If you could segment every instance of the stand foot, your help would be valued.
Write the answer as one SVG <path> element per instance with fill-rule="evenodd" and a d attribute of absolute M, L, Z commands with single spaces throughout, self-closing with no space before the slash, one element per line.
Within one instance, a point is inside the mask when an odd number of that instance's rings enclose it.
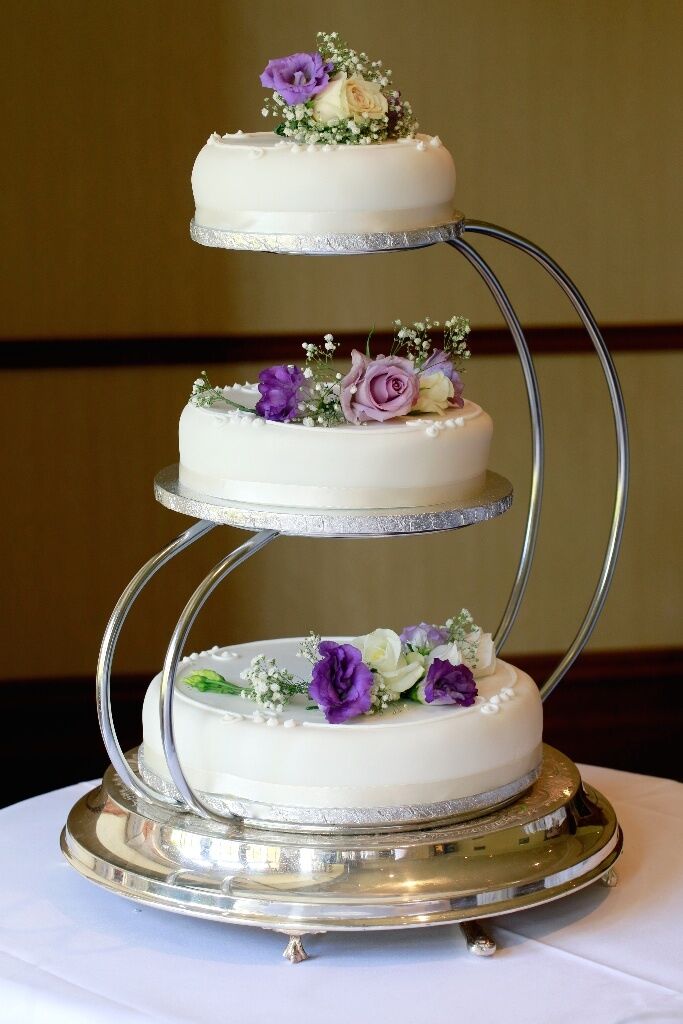
<path fill-rule="evenodd" d="M 282 955 L 286 959 L 291 963 L 296 964 L 309 959 L 308 955 L 305 950 L 303 945 L 301 936 L 290 936 L 286 947 Z"/>
<path fill-rule="evenodd" d="M 618 882 L 618 875 L 614 868 L 609 868 L 607 872 L 601 876 L 600 880 L 601 884 L 609 888 L 612 888 L 616 886 Z"/>
<path fill-rule="evenodd" d="M 496 942 L 490 937 L 479 922 L 474 921 L 461 922 L 460 927 L 466 940 L 468 951 L 474 955 L 478 956 L 487 957 L 492 955 L 496 952 L 497 948 Z"/>

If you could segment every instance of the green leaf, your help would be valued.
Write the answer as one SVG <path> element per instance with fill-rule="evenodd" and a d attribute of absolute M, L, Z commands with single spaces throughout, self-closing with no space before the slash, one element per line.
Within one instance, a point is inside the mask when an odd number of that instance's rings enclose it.
<path fill-rule="evenodd" d="M 228 681 L 218 673 L 210 669 L 200 669 L 181 679 L 181 681 L 186 684 L 202 692 L 207 692 L 234 695 L 238 695 L 242 693 L 243 687 Z"/>
<path fill-rule="evenodd" d="M 366 342 L 366 349 L 365 353 L 369 358 L 371 355 L 371 340 L 375 332 L 375 326 L 373 325 L 369 332 Z"/>

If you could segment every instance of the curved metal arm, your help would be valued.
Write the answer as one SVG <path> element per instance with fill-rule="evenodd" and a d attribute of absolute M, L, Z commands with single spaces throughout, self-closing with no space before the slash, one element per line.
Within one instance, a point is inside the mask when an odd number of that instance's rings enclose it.
<path fill-rule="evenodd" d="M 197 588 L 185 607 L 174 629 L 165 658 L 160 689 L 159 704 L 162 743 L 167 766 L 176 787 L 189 809 L 201 816 L 211 818 L 219 822 L 234 821 L 233 816 L 220 815 L 204 804 L 196 795 L 189 784 L 179 761 L 175 739 L 173 713 L 173 699 L 174 683 L 179 659 L 191 628 L 205 602 L 217 586 L 237 567 L 279 535 L 276 531 L 263 530 L 249 539 L 218 562 Z"/>
<path fill-rule="evenodd" d="M 512 335 L 519 357 L 526 386 L 532 432 L 532 461 L 531 484 L 524 540 L 515 578 L 508 602 L 494 637 L 496 650 L 502 650 L 516 619 L 528 582 L 540 523 L 544 470 L 544 436 L 540 392 L 533 361 L 521 325 L 508 297 L 494 272 L 476 250 L 460 238 L 447 243 L 464 255 L 485 281 L 505 320 Z"/>
<path fill-rule="evenodd" d="M 178 554 L 215 527 L 215 523 L 200 521 L 190 527 L 146 563 L 136 574 L 123 592 L 108 622 L 100 648 L 97 669 L 96 686 L 97 711 L 103 741 L 111 762 L 122 781 L 144 799 L 178 805 L 178 801 L 163 796 L 149 786 L 131 770 L 119 743 L 114 724 L 111 705 L 111 672 L 115 650 L 122 627 L 130 609 L 142 590 L 157 571 Z"/>
<path fill-rule="evenodd" d="M 591 636 L 604 605 L 614 572 L 623 534 L 627 500 L 629 472 L 629 446 L 626 416 L 622 392 L 612 359 L 595 320 L 582 295 L 569 277 L 547 253 L 525 238 L 496 225 L 475 221 L 465 221 L 463 231 L 486 235 L 502 241 L 524 252 L 541 265 L 565 293 L 586 329 L 601 364 L 608 388 L 613 414 L 617 452 L 617 475 L 612 520 L 605 554 L 598 581 L 586 614 L 566 654 L 541 688 L 541 695 L 544 701 L 550 695 L 582 651 Z"/>

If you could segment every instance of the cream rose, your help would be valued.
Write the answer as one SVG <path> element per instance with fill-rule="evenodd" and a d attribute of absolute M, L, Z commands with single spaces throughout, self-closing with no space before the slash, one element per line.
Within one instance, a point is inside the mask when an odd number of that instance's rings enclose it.
<path fill-rule="evenodd" d="M 313 97 L 313 115 L 316 121 L 324 124 L 334 120 L 340 120 L 350 117 L 350 112 L 346 89 L 347 85 L 347 78 L 346 73 L 342 72 L 330 80 L 326 88 Z"/>
<path fill-rule="evenodd" d="M 450 406 L 450 401 L 454 396 L 454 389 L 452 381 L 443 373 L 439 371 L 420 376 L 418 400 L 413 409 L 416 412 L 441 414 L 447 411 Z"/>
<path fill-rule="evenodd" d="M 367 666 L 378 672 L 383 676 L 396 670 L 401 656 L 401 640 L 393 630 L 380 628 L 368 634 L 354 638 L 351 643 L 361 651 L 363 660 Z"/>
<path fill-rule="evenodd" d="M 356 121 L 363 118 L 378 119 L 386 115 L 388 108 L 388 102 L 378 83 L 366 81 L 357 75 L 348 78 L 346 84 L 346 97 L 350 113 Z"/>
<path fill-rule="evenodd" d="M 465 662 L 472 671 L 475 678 L 481 678 L 493 674 L 496 669 L 496 653 L 491 633 L 483 633 L 481 628 L 477 628 L 465 637 L 464 645 L 466 650 L 473 649 L 475 653 L 473 657 L 466 658 Z"/>
<path fill-rule="evenodd" d="M 381 677 L 387 689 L 396 694 L 403 693 L 421 679 L 424 674 L 424 666 L 421 662 L 402 655 L 399 659 L 396 669 L 392 671 L 381 673 Z"/>
<path fill-rule="evenodd" d="M 388 105 L 387 100 L 377 83 L 367 81 L 356 75 L 348 77 L 344 71 L 332 78 L 326 88 L 313 97 L 312 106 L 314 119 L 322 124 L 335 120 L 342 120 L 352 117 L 357 121 L 365 119 L 379 119 L 387 113 Z"/>
<path fill-rule="evenodd" d="M 456 666 L 463 663 L 463 656 L 456 642 L 440 645 L 432 649 L 427 658 L 427 666 L 429 667 L 436 660 L 447 661 Z"/>

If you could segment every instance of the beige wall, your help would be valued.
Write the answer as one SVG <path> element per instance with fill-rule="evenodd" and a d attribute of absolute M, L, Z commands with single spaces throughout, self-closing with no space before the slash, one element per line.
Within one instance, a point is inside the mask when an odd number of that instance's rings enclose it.
<path fill-rule="evenodd" d="M 348 4 L 325 25 L 309 4 L 162 0 L 13 0 L 4 9 L 9 144 L 3 159 L 3 247 L 10 266 L 0 285 L 0 336 L 10 338 L 336 330 L 457 311 L 471 315 L 475 328 L 498 322 L 495 308 L 467 265 L 443 247 L 418 254 L 315 260 L 218 253 L 191 245 L 187 236 L 191 160 L 210 132 L 261 127 L 258 74 L 268 57 L 312 44 L 317 27 L 338 28 L 354 43 L 386 59 L 427 130 L 438 132 L 456 156 L 459 204 L 470 215 L 504 223 L 542 243 L 569 268 L 603 322 L 682 322 L 680 177 L 682 134 L 676 121 L 683 74 L 679 51 L 683 4 L 662 1 L 444 0 Z M 176 458 L 176 418 L 194 374 L 191 367 L 12 372 L 0 375 L 0 405 L 6 449 L 2 478 L 4 619 L 3 674 L 6 678 L 91 672 L 101 631 L 117 595 L 134 570 L 185 522 L 153 503 L 150 484 L 155 471 Z M 511 358 L 473 360 L 468 392 L 491 410 L 497 426 L 493 466 L 516 482 L 518 498 L 514 512 L 493 524 L 447 536 L 379 542 L 278 541 L 214 597 L 196 632 L 196 645 L 317 629 L 336 632 L 442 616 L 466 602 L 485 624 L 495 624 L 508 592 L 522 529 L 529 443 L 520 373 Z M 546 518 L 529 598 L 509 646 L 515 650 L 554 650 L 566 645 L 591 591 L 607 525 L 612 478 L 612 435 L 597 367 L 585 356 L 540 357 L 550 449 Z M 680 480 L 680 354 L 644 353 L 618 356 L 632 424 L 635 479 L 623 559 L 593 645 L 604 648 L 679 644 Z M 169 569 L 145 598 L 122 644 L 120 667 L 144 672 L 158 666 L 172 621 L 201 573 L 242 535 L 221 528 Z M 485 242 L 527 323 L 569 323 L 565 302 L 525 259 Z M 251 366 L 210 368 L 219 379 L 255 374 Z"/>
<path fill-rule="evenodd" d="M 498 319 L 486 293 L 462 260 L 439 248 L 415 258 L 385 254 L 369 260 L 293 260 L 214 253 L 188 243 L 187 227 L 192 211 L 189 177 L 194 157 L 210 132 L 263 127 L 259 73 L 269 56 L 312 45 L 317 28 L 335 26 L 360 48 L 384 57 L 427 131 L 438 132 L 454 154 L 458 170 L 457 203 L 471 216 L 496 221 L 531 236 L 570 268 L 603 322 L 683 321 L 679 250 L 683 221 L 680 193 L 683 5 L 673 0 L 386 0 L 370 4 L 351 2 L 328 12 L 308 3 L 190 0 L 8 0 L 3 17 L 8 122 L 3 137 L 13 139 L 4 156 L 6 219 L 2 239 L 14 267 L 0 294 L 4 337 L 216 332 L 363 327 L 432 312 L 466 311 L 481 325 Z M 528 323 L 564 323 L 570 318 L 565 302 L 520 256 L 501 251 L 495 258 Z"/>

